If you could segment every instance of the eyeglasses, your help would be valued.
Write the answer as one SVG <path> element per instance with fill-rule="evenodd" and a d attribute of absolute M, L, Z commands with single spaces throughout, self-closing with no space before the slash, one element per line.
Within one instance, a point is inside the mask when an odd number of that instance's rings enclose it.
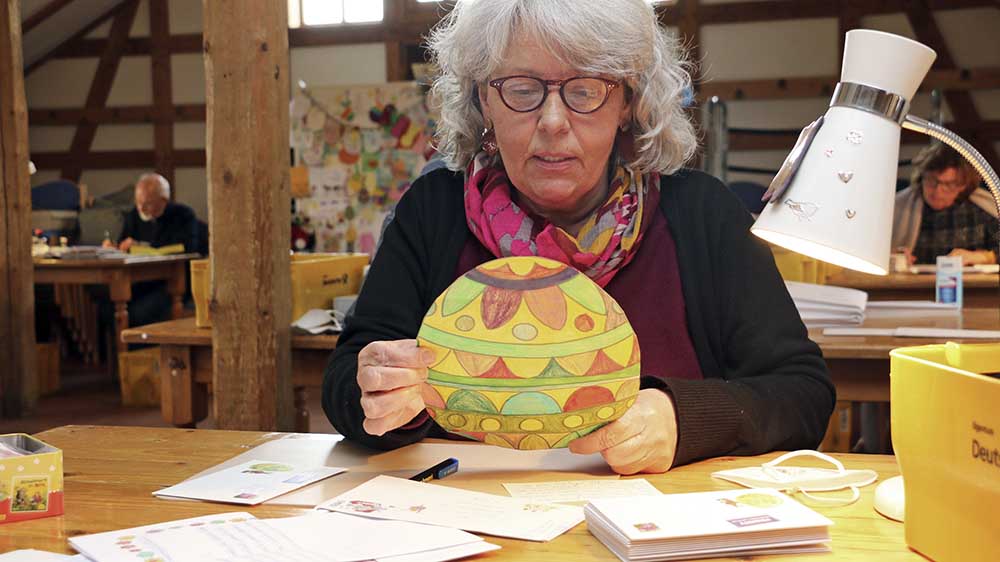
<path fill-rule="evenodd" d="M 524 113 L 534 111 L 543 105 L 549 93 L 551 86 L 559 86 L 559 94 L 565 105 L 574 112 L 586 114 L 595 112 L 605 104 L 611 93 L 620 83 L 612 80 L 594 77 L 575 77 L 563 80 L 546 80 L 529 76 L 515 75 L 492 80 L 487 83 L 497 90 L 503 103 L 513 111 Z"/>
<path fill-rule="evenodd" d="M 922 179 L 925 186 L 930 189 L 939 189 L 946 193 L 955 193 L 960 191 L 965 187 L 965 183 L 960 181 L 940 181 L 936 178 L 925 174 Z"/>

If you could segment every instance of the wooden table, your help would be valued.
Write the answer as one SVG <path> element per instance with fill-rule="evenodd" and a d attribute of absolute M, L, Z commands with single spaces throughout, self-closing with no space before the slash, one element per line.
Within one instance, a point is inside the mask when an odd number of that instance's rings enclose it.
<path fill-rule="evenodd" d="M 936 275 L 929 273 L 893 273 L 884 276 L 872 275 L 845 269 L 827 278 L 825 284 L 859 289 L 868 292 L 870 300 L 935 300 L 935 291 Z M 989 273 L 963 273 L 963 304 L 967 307 L 1000 307 L 1000 275 Z"/>
<path fill-rule="evenodd" d="M 877 336 L 825 336 L 822 329 L 810 329 L 809 336 L 821 347 L 837 391 L 838 401 L 889 402 L 889 351 L 896 348 L 942 343 L 941 339 Z M 868 328 L 924 327 L 973 329 L 982 330 L 1000 330 L 1000 308 L 964 308 L 960 313 L 919 311 L 903 315 L 895 314 L 884 314 L 869 310 L 865 320 L 859 327 Z M 990 340 L 953 340 L 984 343 Z"/>
<path fill-rule="evenodd" d="M 156 499 L 150 492 L 171 485 L 277 436 L 273 433 L 116 427 L 69 426 L 43 432 L 37 437 L 63 450 L 65 469 L 65 515 L 0 526 L 0 552 L 29 548 L 69 553 L 68 537 L 204 515 L 245 510 L 260 518 L 300 515 L 307 509 L 264 504 L 254 507 Z M 815 508 L 836 523 L 831 529 L 833 554 L 765 556 L 754 559 L 788 562 L 801 560 L 918 561 L 925 560 L 905 546 L 902 524 L 881 517 L 872 509 L 874 486 L 862 487 L 860 500 L 849 506 Z M 502 549 L 474 559 L 576 562 L 587 560 L 616 561 L 616 557 L 588 532 L 585 523 L 550 542 L 541 543 L 485 536 L 488 541 L 501 545 Z M 778 453 L 755 457 L 724 457 L 681 467 L 663 475 L 644 475 L 655 487 L 667 493 L 731 489 L 736 486 L 710 477 L 711 472 L 722 469 L 758 465 Z M 899 473 L 893 456 L 836 454 L 848 468 L 870 468 L 877 471 L 881 480 Z M 486 482 L 460 472 L 437 483 L 496 493 L 497 481 L 505 482 L 503 474 Z M 383 455 L 368 456 L 367 465 L 350 469 L 376 473 L 417 467 L 390 466 Z M 479 444 L 452 442 L 456 448 L 484 446 Z M 540 479 L 559 478 L 551 473 L 545 473 Z"/>
<path fill-rule="evenodd" d="M 172 315 L 175 319 L 181 315 L 187 280 L 188 261 L 201 256 L 195 253 L 161 256 L 133 256 L 117 259 L 34 259 L 34 284 L 103 284 L 109 287 L 110 297 L 114 305 L 115 339 L 128 327 L 128 314 L 127 303 L 132 299 L 132 283 L 165 279 L 167 283 L 167 290 L 172 298 Z"/>
<path fill-rule="evenodd" d="M 160 345 L 161 412 L 165 421 L 179 427 L 192 427 L 208 415 L 209 386 L 212 382 L 213 363 L 212 356 L 212 328 L 197 328 L 195 318 L 189 317 L 123 330 L 122 342 Z M 296 430 L 303 432 L 309 432 L 309 413 L 305 403 L 307 398 L 306 387 L 322 387 L 323 374 L 331 353 L 337 342 L 337 335 L 308 335 L 292 334 L 292 380 L 296 413 Z"/>

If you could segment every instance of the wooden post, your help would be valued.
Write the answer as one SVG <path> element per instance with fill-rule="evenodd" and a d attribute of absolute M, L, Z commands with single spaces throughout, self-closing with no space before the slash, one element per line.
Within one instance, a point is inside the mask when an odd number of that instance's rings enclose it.
<path fill-rule="evenodd" d="M 388 82 L 405 81 L 408 72 L 405 47 L 403 42 L 397 38 L 384 41 L 386 57 L 386 76 Z M 403 0 L 384 0 L 384 14 L 382 25 L 390 29 L 394 28 L 402 23 L 403 5 Z"/>
<path fill-rule="evenodd" d="M 37 395 L 37 375 L 36 371 L 33 278 L 30 223 L 31 208 L 28 163 L 28 129 L 21 46 L 21 22 L 19 1 L 0 2 L 0 417 L 19 417 L 26 408 L 32 407 Z"/>
<path fill-rule="evenodd" d="M 677 7 L 681 14 L 679 24 L 679 34 L 692 67 L 691 68 L 693 87 L 697 89 L 701 81 L 701 60 L 702 56 L 700 43 L 699 0 L 679 0 Z M 696 104 L 689 109 L 689 115 L 700 137 L 704 136 L 701 107 Z M 690 164 L 701 169 L 704 156 L 704 152 L 699 150 Z"/>
<path fill-rule="evenodd" d="M 174 141 L 174 118 L 173 113 L 171 59 L 169 48 L 169 13 L 167 0 L 149 0 L 152 83 L 154 110 L 154 148 L 155 170 L 165 178 L 173 187 L 175 176 Z M 176 189 L 171 189 L 171 199 L 176 199 Z"/>
<path fill-rule="evenodd" d="M 293 426 L 290 363 L 291 296 L 289 263 L 290 233 L 288 36 L 286 0 L 207 0 L 203 2 L 207 113 L 207 165 L 209 198 L 210 254 L 212 275 L 210 309 L 213 322 L 213 360 L 214 410 L 219 429 L 291 430 Z"/>

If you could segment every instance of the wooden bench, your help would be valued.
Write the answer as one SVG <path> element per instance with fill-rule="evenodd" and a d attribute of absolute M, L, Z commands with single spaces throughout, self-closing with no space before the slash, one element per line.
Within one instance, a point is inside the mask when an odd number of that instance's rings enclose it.
<path fill-rule="evenodd" d="M 194 318 L 183 318 L 124 330 L 121 341 L 132 344 L 151 344 L 160 346 L 161 411 L 165 421 L 179 427 L 193 427 L 208 416 L 208 398 L 212 381 L 212 329 L 196 327 Z M 292 335 L 292 379 L 296 417 L 296 431 L 309 432 L 309 413 L 306 407 L 307 388 L 321 388 L 325 367 L 338 339 L 336 335 Z"/>

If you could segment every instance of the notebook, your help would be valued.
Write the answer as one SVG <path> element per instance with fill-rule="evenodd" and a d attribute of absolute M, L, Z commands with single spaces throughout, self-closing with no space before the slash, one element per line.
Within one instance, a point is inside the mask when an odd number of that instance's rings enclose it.
<path fill-rule="evenodd" d="M 683 560 L 693 558 L 721 556 L 743 556 L 785 553 L 828 552 L 830 520 L 778 491 L 769 489 L 739 489 L 733 490 L 593 500 L 584 509 L 588 530 L 623 561 Z"/>

